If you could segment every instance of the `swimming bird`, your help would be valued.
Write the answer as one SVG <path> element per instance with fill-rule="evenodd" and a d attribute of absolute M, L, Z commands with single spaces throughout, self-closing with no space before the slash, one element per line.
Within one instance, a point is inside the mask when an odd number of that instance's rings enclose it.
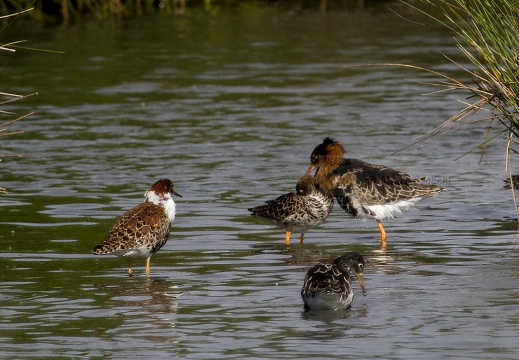
<path fill-rule="evenodd" d="M 504 178 L 505 186 L 503 187 L 507 188 L 511 188 L 518 189 L 519 187 L 519 175 L 512 175 L 505 179 Z"/>
<path fill-rule="evenodd" d="M 311 268 L 306 274 L 301 292 L 301 296 L 304 302 L 304 308 L 307 310 L 311 309 L 320 310 L 339 310 L 346 309 L 350 307 L 354 297 L 351 285 L 351 278 L 348 271 L 354 270 L 365 297 L 366 295 L 363 276 L 364 260 L 362 256 L 356 253 L 349 253 L 335 259 L 332 263 L 320 263 Z"/>
<path fill-rule="evenodd" d="M 343 158 L 346 150 L 340 143 L 327 136 L 322 143 L 315 148 L 311 154 L 311 163 L 306 173 L 307 176 L 316 170 L 315 181 L 322 191 L 335 196 L 339 205 L 349 214 L 355 217 L 376 219 L 380 233 L 381 247 L 386 247 L 386 233 L 381 221 L 392 218 L 397 214 L 401 214 L 407 211 L 417 202 L 423 198 L 434 196 L 444 189 L 440 186 L 422 184 L 427 178 L 412 179 L 408 174 L 382 165 L 373 165 L 360 160 Z"/>
<path fill-rule="evenodd" d="M 118 256 L 125 256 L 129 258 L 129 264 L 128 273 L 132 275 L 131 261 L 132 257 L 146 257 L 146 276 L 149 276 L 150 268 L 150 259 L 152 255 L 165 245 L 168 239 L 172 224 L 176 214 L 176 206 L 171 195 L 181 196 L 173 189 L 173 183 L 168 179 L 160 179 L 148 190 L 144 194 L 145 198 L 144 202 L 127 211 L 114 225 L 107 238 L 93 249 L 92 253 L 97 255 L 112 254 Z"/>
<path fill-rule="evenodd" d="M 303 242 L 304 235 L 308 230 L 321 224 L 327 217 L 332 210 L 334 201 L 332 196 L 324 193 L 315 185 L 313 176 L 304 176 L 296 183 L 296 193 L 291 193 L 285 194 L 273 200 L 267 201 L 266 205 L 258 206 L 247 210 L 251 212 L 251 216 L 257 216 L 265 218 L 286 229 L 285 240 L 285 244 L 290 245 L 290 237 L 292 232 L 301 232 L 299 243 Z"/>

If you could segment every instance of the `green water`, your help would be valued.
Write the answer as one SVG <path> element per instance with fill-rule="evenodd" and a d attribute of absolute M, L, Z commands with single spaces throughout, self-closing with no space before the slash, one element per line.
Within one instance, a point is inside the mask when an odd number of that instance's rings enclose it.
<path fill-rule="evenodd" d="M 463 61 L 448 33 L 406 22 L 382 6 L 351 12 L 325 14 L 286 12 L 270 8 L 214 13 L 193 10 L 182 16 L 148 16 L 112 22 L 83 21 L 71 27 L 48 27 L 20 22 L 1 33 L 3 42 L 26 38 L 30 47 L 63 51 L 63 55 L 19 49 L 15 54 L 1 54 L 2 91 L 25 94 L 38 91 L 38 95 L 3 107 L 19 114 L 37 113 L 11 127 L 25 134 L 1 139 L 1 153 L 20 153 L 24 157 L 0 162 L 0 185 L 10 192 L 0 197 L 0 315 L 0 357 L 14 359 L 41 358 L 252 358 L 380 358 L 389 359 L 486 358 L 514 359 L 519 322 L 518 302 L 519 274 L 516 244 L 517 228 L 509 190 L 503 189 L 504 161 L 501 139 L 492 143 L 481 165 L 478 153 L 454 160 L 485 136 L 485 128 L 443 135 L 421 150 L 415 148 L 392 154 L 455 113 L 460 107 L 456 94 L 421 95 L 432 89 L 410 80 L 427 80 L 427 75 L 402 69 L 378 67 L 344 69 L 344 65 L 390 62 L 408 63 L 449 72 L 463 79 L 465 75 L 447 62 L 441 52 Z M 414 210 L 387 223 L 388 249 L 380 252 L 376 222 L 351 220 L 336 206 L 326 223 L 306 235 L 304 244 L 285 247 L 283 230 L 249 217 L 246 209 L 292 190 L 309 165 L 309 154 L 325 136 L 334 136 L 346 146 L 350 156 L 385 165 L 439 182 L 447 191 L 418 204 Z M 177 215 L 168 244 L 152 257 L 150 279 L 144 276 L 144 260 L 135 260 L 133 278 L 126 274 L 127 259 L 91 256 L 90 250 L 105 237 L 119 215 L 142 201 L 143 192 L 160 177 L 170 177 L 183 198 L 177 200 Z M 357 295 L 350 311 L 332 314 L 304 313 L 299 293 L 306 270 L 319 261 L 331 259 L 348 251 L 361 252 L 367 260 L 365 275 L 368 297 Z M 406 17 L 413 14 L 395 5 Z"/>

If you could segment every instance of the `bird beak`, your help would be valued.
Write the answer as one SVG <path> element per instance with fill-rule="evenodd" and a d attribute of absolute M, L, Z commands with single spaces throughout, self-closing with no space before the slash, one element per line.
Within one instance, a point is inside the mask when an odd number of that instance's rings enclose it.
<path fill-rule="evenodd" d="M 182 196 L 175 191 L 173 190 L 172 194 L 182 198 Z"/>
<path fill-rule="evenodd" d="M 310 166 L 304 176 L 308 176 L 310 174 L 314 171 L 315 167 L 314 165 L 310 165 Z"/>
<path fill-rule="evenodd" d="M 367 295 L 365 288 L 364 282 L 363 275 L 362 273 L 356 273 L 357 278 L 362 289 L 364 297 L 365 296 Z"/>

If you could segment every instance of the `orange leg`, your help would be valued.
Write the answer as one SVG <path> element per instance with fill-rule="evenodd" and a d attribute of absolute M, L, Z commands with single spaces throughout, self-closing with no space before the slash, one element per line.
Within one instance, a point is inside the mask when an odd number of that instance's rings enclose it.
<path fill-rule="evenodd" d="M 304 233 L 301 233 L 299 240 L 299 243 L 302 244 L 303 243 Z"/>
<path fill-rule="evenodd" d="M 131 262 L 131 257 L 129 257 L 129 264 L 128 273 L 131 277 L 132 275 L 133 271 L 132 273 Z"/>
<path fill-rule="evenodd" d="M 386 247 L 386 233 L 382 224 L 380 220 L 377 220 L 377 222 L 380 232 L 381 249 Z"/>
<path fill-rule="evenodd" d="M 151 256 L 147 258 L 145 273 L 146 271 L 146 277 L 149 277 L 150 273 L 150 264 Z"/>
<path fill-rule="evenodd" d="M 285 244 L 288 245 L 290 244 L 290 240 L 291 232 L 290 230 L 286 230 Z"/>

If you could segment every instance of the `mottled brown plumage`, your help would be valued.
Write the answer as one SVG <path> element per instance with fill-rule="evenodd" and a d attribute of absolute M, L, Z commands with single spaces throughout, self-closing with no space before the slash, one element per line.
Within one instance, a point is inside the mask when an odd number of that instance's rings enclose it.
<path fill-rule="evenodd" d="M 336 310 L 345 309 L 351 306 L 354 296 L 351 286 L 351 278 L 348 271 L 352 270 L 355 272 L 364 295 L 366 295 L 363 278 L 364 260 L 362 256 L 356 253 L 348 253 L 336 259 L 330 263 L 320 263 L 309 269 L 305 277 L 303 286 L 301 290 L 301 296 L 304 302 L 304 309 L 329 310 Z"/>
<path fill-rule="evenodd" d="M 145 194 L 145 202 L 138 205 L 125 213 L 114 225 L 107 238 L 94 248 L 92 252 L 97 255 L 110 254 L 129 257 L 130 264 L 128 272 L 132 274 L 131 265 L 131 257 L 147 257 L 146 271 L 146 275 L 149 275 L 149 270 L 150 256 L 164 246 L 168 239 L 172 223 L 175 217 L 176 207 L 171 195 L 181 196 L 174 191 L 172 182 L 167 179 L 161 179 L 154 184 Z"/>
<path fill-rule="evenodd" d="M 106 254 L 113 253 L 114 255 L 131 256 L 141 256 L 158 251 L 166 242 L 170 233 L 171 224 L 162 206 L 156 205 L 151 202 L 146 202 L 138 205 L 124 214 L 116 223 L 105 240 L 93 249 L 94 254 Z"/>
<path fill-rule="evenodd" d="M 290 244 L 290 236 L 293 231 L 301 232 L 300 243 L 302 243 L 304 235 L 310 228 L 318 226 L 324 221 L 331 211 L 333 207 L 333 196 L 325 194 L 315 186 L 313 177 L 309 176 L 305 176 L 299 180 L 296 186 L 296 193 L 291 193 L 285 194 L 273 200 L 267 201 L 266 205 L 259 206 L 247 209 L 252 213 L 251 215 L 265 218 L 286 229 L 285 244 Z"/>
<path fill-rule="evenodd" d="M 323 142 L 315 148 L 311 155 L 311 164 L 306 174 L 310 174 L 316 168 L 315 182 L 324 192 L 335 196 L 339 205 L 348 213 L 355 217 L 376 219 L 381 233 L 381 243 L 385 246 L 385 232 L 380 220 L 393 218 L 395 214 L 400 214 L 407 211 L 420 199 L 436 195 L 444 189 L 440 186 L 423 184 L 426 178 L 413 179 L 407 174 L 382 165 L 373 165 L 360 160 L 342 158 L 346 151 L 341 144 L 327 137 Z"/>

